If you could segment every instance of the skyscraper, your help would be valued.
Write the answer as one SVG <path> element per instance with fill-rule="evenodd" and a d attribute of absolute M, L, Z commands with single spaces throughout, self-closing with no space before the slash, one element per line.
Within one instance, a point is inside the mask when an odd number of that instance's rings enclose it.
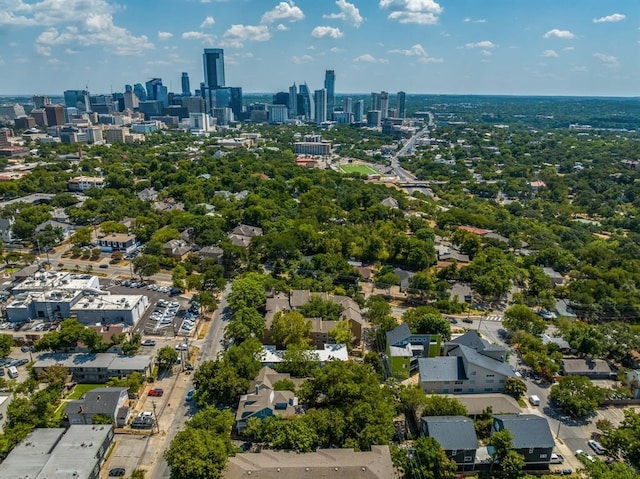
<path fill-rule="evenodd" d="M 288 105 L 289 111 L 289 119 L 293 119 L 297 116 L 298 112 L 298 106 L 297 102 L 298 96 L 297 92 L 298 90 L 295 82 L 289 89 L 289 101 Z"/>
<path fill-rule="evenodd" d="M 327 121 L 327 89 L 314 90 L 315 110 L 315 120 L 316 124 L 320 124 Z"/>
<path fill-rule="evenodd" d="M 90 100 L 90 96 L 88 90 L 65 90 L 64 93 L 65 106 L 71 108 L 77 108 L 78 110 L 86 112 L 91 111 Z"/>
<path fill-rule="evenodd" d="M 404 91 L 400 91 L 397 93 L 396 102 L 396 113 L 399 118 L 405 118 L 406 116 L 406 94 Z"/>
<path fill-rule="evenodd" d="M 36 109 L 43 108 L 47 105 L 51 104 L 51 100 L 49 96 L 47 95 L 34 95 L 33 98 L 34 104 Z"/>
<path fill-rule="evenodd" d="M 388 117 L 389 105 L 389 96 L 388 92 L 384 91 L 380 92 L 380 104 L 381 118 L 384 119 Z"/>
<path fill-rule="evenodd" d="M 162 105 L 162 107 L 169 105 L 168 91 L 167 87 L 162 84 L 162 80 L 159 78 L 154 78 L 146 82 L 147 100 L 154 100 L 160 102 Z"/>
<path fill-rule="evenodd" d="M 313 120 L 315 116 L 314 99 L 311 95 L 307 84 L 305 82 L 299 86 L 299 91 L 302 98 L 302 109 L 303 114 L 307 120 Z"/>
<path fill-rule="evenodd" d="M 364 114 L 364 100 L 356 100 L 353 105 L 354 122 L 357 123 L 361 123 L 363 122 Z"/>
<path fill-rule="evenodd" d="M 182 95 L 185 96 L 190 96 L 191 94 L 189 77 L 187 72 L 182 72 L 181 81 L 182 91 Z"/>
<path fill-rule="evenodd" d="M 243 109 L 243 95 L 241 87 L 230 87 L 230 106 L 232 110 L 234 117 L 234 121 L 242 121 L 244 112 Z"/>
<path fill-rule="evenodd" d="M 47 126 L 53 126 L 64 125 L 65 123 L 64 107 L 61 105 L 56 105 L 50 104 L 45 106 L 45 112 L 47 120 Z"/>
<path fill-rule="evenodd" d="M 380 110 L 380 94 L 372 91 L 371 96 L 371 106 L 370 111 L 379 110 Z"/>
<path fill-rule="evenodd" d="M 326 119 L 332 119 L 333 112 L 335 108 L 335 70 L 326 70 L 325 74 L 324 87 L 326 91 Z"/>
<path fill-rule="evenodd" d="M 145 90 L 144 86 L 140 83 L 136 83 L 133 88 L 133 91 L 140 101 L 144 101 L 147 100 L 146 90 Z"/>
<path fill-rule="evenodd" d="M 343 100 L 343 111 L 347 113 L 352 113 L 353 111 L 353 99 L 350 97 L 345 97 Z"/>
<path fill-rule="evenodd" d="M 221 88 L 225 86 L 224 59 L 223 49 L 218 49 L 208 48 L 204 50 L 203 58 L 204 68 L 204 80 L 205 86 L 211 89 Z"/>

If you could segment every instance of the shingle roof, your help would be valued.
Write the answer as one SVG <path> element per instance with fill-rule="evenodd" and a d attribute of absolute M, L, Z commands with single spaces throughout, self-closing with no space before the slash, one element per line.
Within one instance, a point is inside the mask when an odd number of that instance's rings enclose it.
<path fill-rule="evenodd" d="M 421 358 L 418 360 L 420 379 L 421 382 L 447 381 L 459 381 L 466 380 L 462 359 L 463 358 L 455 357 L 445 357 Z"/>
<path fill-rule="evenodd" d="M 505 363 L 479 353 L 473 349 L 462 345 L 457 345 L 461 356 L 465 359 L 467 363 L 486 369 L 507 377 L 510 377 L 514 375 L 513 371 L 509 365 Z"/>
<path fill-rule="evenodd" d="M 543 448 L 550 447 L 554 447 L 555 443 L 546 418 L 531 414 L 522 414 L 514 415 L 494 415 L 494 423 L 498 425 L 500 429 L 507 429 L 512 433 L 513 437 L 512 445 L 515 449 L 519 449 L 535 447 Z"/>
<path fill-rule="evenodd" d="M 469 450 L 476 449 L 478 445 L 475 429 L 472 420 L 463 416 L 436 416 L 432 417 L 423 417 L 422 420 L 427 429 L 426 436 L 435 438 L 444 450 L 458 450 L 462 449 Z"/>
<path fill-rule="evenodd" d="M 395 346 L 402 342 L 407 340 L 411 336 L 411 332 L 408 325 L 405 323 L 403 323 L 386 333 L 387 345 Z"/>
<path fill-rule="evenodd" d="M 83 413 L 91 415 L 94 414 L 102 414 L 110 416 L 115 414 L 118 401 L 123 390 L 127 392 L 128 388 L 116 387 L 112 388 L 97 388 L 86 393 L 84 399 L 77 401 L 70 401 L 64 411 L 76 412 L 81 409 Z"/>

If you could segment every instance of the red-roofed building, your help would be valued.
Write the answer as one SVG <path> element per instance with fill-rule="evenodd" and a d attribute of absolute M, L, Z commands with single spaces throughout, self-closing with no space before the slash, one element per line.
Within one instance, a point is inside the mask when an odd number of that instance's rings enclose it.
<path fill-rule="evenodd" d="M 480 236 L 483 236 L 489 233 L 489 230 L 486 230 L 470 226 L 462 225 L 457 227 L 459 228 L 457 229 L 461 229 Z"/>

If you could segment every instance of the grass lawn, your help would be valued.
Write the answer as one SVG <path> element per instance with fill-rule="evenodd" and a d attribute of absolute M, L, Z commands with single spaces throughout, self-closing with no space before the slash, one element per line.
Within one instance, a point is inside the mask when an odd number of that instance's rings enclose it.
<path fill-rule="evenodd" d="M 104 387 L 104 384 L 77 384 L 72 393 L 65 399 L 72 400 L 77 400 L 81 398 L 87 392 L 100 387 Z"/>
<path fill-rule="evenodd" d="M 345 173 L 356 173 L 368 175 L 373 174 L 378 174 L 378 172 L 372 167 L 368 165 L 364 164 L 347 164 L 343 165 L 340 165 L 340 170 Z"/>

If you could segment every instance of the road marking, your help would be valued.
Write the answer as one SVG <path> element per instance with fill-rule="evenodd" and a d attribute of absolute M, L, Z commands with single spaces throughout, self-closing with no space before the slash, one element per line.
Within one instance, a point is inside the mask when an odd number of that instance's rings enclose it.
<path fill-rule="evenodd" d="M 487 316 L 485 320 L 490 321 L 502 321 L 502 316 L 496 315 L 489 315 L 491 316 Z"/>

